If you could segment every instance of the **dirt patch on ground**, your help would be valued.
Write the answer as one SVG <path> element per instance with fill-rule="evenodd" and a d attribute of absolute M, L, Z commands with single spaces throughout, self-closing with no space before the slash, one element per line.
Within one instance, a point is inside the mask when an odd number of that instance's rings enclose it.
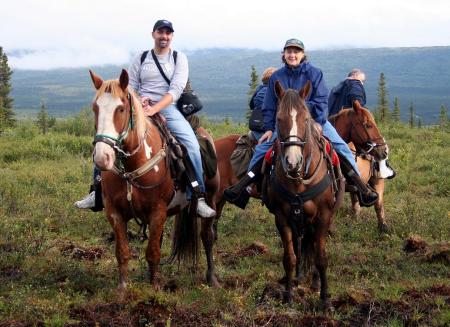
<path fill-rule="evenodd" d="M 153 326 L 157 327 L 174 326 L 211 326 L 212 321 L 217 321 L 220 316 L 218 312 L 206 315 L 198 313 L 194 310 L 180 307 L 170 307 L 152 300 L 138 302 L 134 307 L 127 304 L 111 303 L 100 304 L 93 306 L 88 306 L 80 308 L 74 308 L 70 313 L 70 318 L 79 321 L 73 326 Z"/>
<path fill-rule="evenodd" d="M 22 270 L 21 272 L 20 268 L 12 266 L 8 266 L 0 269 L 0 278 L 5 278 L 9 280 L 16 280 L 20 279 L 22 275 Z"/>
<path fill-rule="evenodd" d="M 438 284 L 423 290 L 412 289 L 405 291 L 399 300 L 393 301 L 389 300 L 383 301 L 376 301 L 368 294 L 367 298 L 361 302 L 350 296 L 333 301 L 334 306 L 342 315 L 347 309 L 353 311 L 349 317 L 343 320 L 343 323 L 357 326 L 368 325 L 383 325 L 387 323 L 387 318 L 395 318 L 400 321 L 406 326 L 418 326 L 427 325 L 433 317 L 439 314 L 442 310 L 436 300 L 437 297 L 444 297 L 445 303 L 450 303 L 450 286 Z"/>
<path fill-rule="evenodd" d="M 39 326 L 43 326 L 45 325 L 41 322 L 31 323 L 26 323 L 14 320 L 8 320 L 6 321 L 0 321 L 0 327 L 24 327 Z"/>
<path fill-rule="evenodd" d="M 425 252 L 428 247 L 428 245 L 420 236 L 416 235 L 412 235 L 405 240 L 403 250 L 408 253 L 423 252 Z"/>
<path fill-rule="evenodd" d="M 254 282 L 254 281 L 256 277 L 257 279 L 256 274 L 252 274 L 245 276 L 237 275 L 233 276 L 228 276 L 222 280 L 220 281 L 223 287 L 227 289 L 241 289 L 246 290 L 250 287 L 252 282 Z"/>
<path fill-rule="evenodd" d="M 429 252 L 426 256 L 426 260 L 429 262 L 436 263 L 442 263 L 448 266 L 450 265 L 450 243 L 441 243 L 443 244 L 438 244 L 432 247 Z"/>
<path fill-rule="evenodd" d="M 71 243 L 64 245 L 60 250 L 61 254 L 72 257 L 73 258 L 79 260 L 87 260 L 94 261 L 94 260 L 102 258 L 106 251 L 104 248 L 99 247 L 95 247 L 85 248 L 77 246 L 72 243 Z"/>
<path fill-rule="evenodd" d="M 420 236 L 414 235 L 406 239 L 404 245 L 403 250 L 408 253 L 413 254 L 419 257 L 428 262 L 433 263 L 441 263 L 446 265 L 450 265 L 450 242 L 428 245 Z"/>
<path fill-rule="evenodd" d="M 218 251 L 217 253 L 223 260 L 225 265 L 231 266 L 235 266 L 240 258 L 247 257 L 255 256 L 263 254 L 269 253 L 268 247 L 259 241 L 254 241 L 251 245 L 241 249 L 236 252 L 232 253 L 227 252 L 223 251 Z"/>

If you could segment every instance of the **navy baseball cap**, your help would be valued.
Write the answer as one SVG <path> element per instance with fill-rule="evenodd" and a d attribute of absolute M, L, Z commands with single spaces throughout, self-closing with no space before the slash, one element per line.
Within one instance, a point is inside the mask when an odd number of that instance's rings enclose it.
<path fill-rule="evenodd" d="M 297 39 L 293 38 L 288 40 L 287 40 L 284 46 L 284 50 L 285 49 L 288 47 L 296 47 L 304 51 L 304 46 L 303 42 Z"/>
<path fill-rule="evenodd" d="M 157 30 L 158 29 L 163 28 L 167 28 L 172 32 L 174 32 L 174 30 L 171 22 L 170 22 L 166 20 L 158 20 L 155 24 L 153 28 L 153 32 Z"/>

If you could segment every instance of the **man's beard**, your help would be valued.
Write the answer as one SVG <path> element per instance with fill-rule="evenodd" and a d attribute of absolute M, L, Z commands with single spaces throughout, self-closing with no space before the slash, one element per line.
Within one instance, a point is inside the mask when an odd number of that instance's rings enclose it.
<path fill-rule="evenodd" d="M 158 43 L 159 48 L 165 48 L 169 46 L 170 44 L 171 43 L 167 40 L 159 40 Z"/>

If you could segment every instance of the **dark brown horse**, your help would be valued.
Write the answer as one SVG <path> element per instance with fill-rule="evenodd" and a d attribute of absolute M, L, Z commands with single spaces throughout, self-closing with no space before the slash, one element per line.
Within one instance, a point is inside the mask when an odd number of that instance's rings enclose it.
<path fill-rule="evenodd" d="M 185 235 L 175 231 L 174 242 L 177 246 L 176 255 L 183 251 L 196 251 L 198 248 L 196 244 L 197 236 L 193 227 L 198 226 L 195 214 L 188 218 L 184 194 L 174 190 L 174 181 L 171 177 L 168 160 L 167 146 L 155 124 L 144 116 L 140 99 L 128 85 L 129 80 L 127 71 L 122 70 L 119 80 L 105 81 L 90 71 L 92 80 L 97 91 L 93 103 L 96 130 L 94 156 L 94 162 L 102 171 L 102 195 L 107 217 L 115 233 L 116 256 L 119 268 L 119 291 L 122 296 L 126 287 L 128 272 L 128 263 L 130 256 L 127 235 L 127 222 L 136 216 L 149 226 L 149 236 L 146 255 L 151 283 L 155 288 L 159 288 L 158 275 L 158 266 L 160 262 L 160 245 L 164 224 L 168 215 L 178 214 L 184 218 L 180 223 L 190 224 L 191 228 L 185 229 Z M 207 281 L 217 287 L 218 283 L 215 274 L 212 252 L 214 237 L 212 229 L 213 218 L 202 218 L 202 227 L 201 236 L 208 261 Z M 215 196 L 219 184 L 218 173 L 216 178 L 206 182 L 207 200 L 210 206 L 215 207 Z M 187 245 L 192 245 L 188 250 Z"/>
<path fill-rule="evenodd" d="M 309 81 L 299 92 L 291 89 L 284 90 L 278 80 L 275 84 L 275 90 L 279 100 L 277 112 L 278 137 L 274 168 L 270 175 L 266 175 L 263 184 L 263 193 L 267 184 L 266 192 L 263 196 L 265 204 L 275 216 L 276 225 L 282 239 L 284 250 L 283 262 L 285 273 L 286 288 L 284 298 L 286 302 L 292 302 L 292 289 L 295 272 L 297 279 L 301 277 L 301 261 L 307 270 L 315 265 L 312 288 L 318 288 L 320 281 L 320 295 L 324 307 L 328 309 L 331 305 L 328 292 L 326 243 L 329 227 L 343 199 L 344 183 L 339 171 L 338 186 L 334 180 L 335 172 L 327 160 L 325 142 L 315 125 L 304 100 L 310 91 L 311 85 Z"/>
<path fill-rule="evenodd" d="M 380 160 L 386 159 L 389 151 L 388 147 L 378 128 L 372 115 L 368 109 L 362 107 L 357 100 L 353 103 L 353 108 L 342 109 L 338 114 L 329 118 L 330 122 L 335 126 L 336 130 L 346 143 L 350 143 L 349 145 L 356 154 L 356 162 L 360 171 L 362 180 L 375 189 L 379 196 L 377 201 L 374 205 L 376 212 L 378 224 L 378 228 L 380 232 L 388 232 L 388 225 L 386 219 L 383 198 L 384 192 L 385 180 L 379 177 L 378 173 L 374 166 Z M 355 193 L 351 192 L 352 209 L 355 215 L 359 215 L 361 208 Z"/>

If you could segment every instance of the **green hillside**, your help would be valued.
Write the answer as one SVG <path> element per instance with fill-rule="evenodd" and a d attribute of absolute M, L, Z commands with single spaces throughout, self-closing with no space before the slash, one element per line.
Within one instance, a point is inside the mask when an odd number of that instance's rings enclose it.
<path fill-rule="evenodd" d="M 441 103 L 450 109 L 450 47 L 430 47 L 426 48 L 393 48 L 330 50 L 312 51 L 308 53 L 311 62 L 323 70 L 329 89 L 344 78 L 349 70 L 357 66 L 367 72 L 368 80 L 366 84 L 369 108 L 375 108 L 378 78 L 381 72 L 385 73 L 391 104 L 395 95 L 399 98 L 403 120 L 407 119 L 408 105 L 413 102 L 417 113 L 427 124 L 436 123 Z M 254 65 L 260 74 L 267 66 L 280 66 L 280 53 L 245 49 L 207 49 L 188 52 L 192 84 L 205 103 L 205 113 L 210 117 L 222 118 L 226 116 L 231 117 L 235 120 L 242 120 L 246 109 L 248 85 L 251 65 Z M 13 76 L 13 90 L 12 94 L 15 99 L 15 107 L 20 116 L 38 110 L 41 98 L 45 100 L 50 113 L 60 116 L 70 115 L 89 105 L 93 92 L 87 68 L 59 69 L 44 71 L 15 70 Z M 116 78 L 122 67 L 127 68 L 128 64 L 119 66 L 89 67 L 105 78 Z"/>

